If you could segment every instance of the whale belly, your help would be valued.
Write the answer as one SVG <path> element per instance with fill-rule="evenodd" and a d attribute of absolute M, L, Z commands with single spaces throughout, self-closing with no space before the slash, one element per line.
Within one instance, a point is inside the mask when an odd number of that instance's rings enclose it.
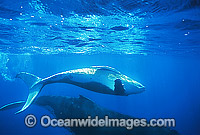
<path fill-rule="evenodd" d="M 86 72 L 80 72 L 76 73 L 69 73 L 67 76 L 68 80 L 69 79 L 67 83 L 71 83 L 72 84 L 89 90 L 100 93 L 109 94 L 114 94 L 114 79 L 116 78 L 112 78 L 111 79 L 110 74 L 106 73 L 101 74 L 96 72 L 93 73 L 95 74 L 89 74 Z"/>

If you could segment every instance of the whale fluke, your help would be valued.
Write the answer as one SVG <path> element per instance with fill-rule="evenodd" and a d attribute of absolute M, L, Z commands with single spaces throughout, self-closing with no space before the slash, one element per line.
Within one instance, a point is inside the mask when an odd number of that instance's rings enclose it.
<path fill-rule="evenodd" d="M 42 79 L 32 74 L 24 72 L 22 72 L 18 74 L 17 73 L 16 78 L 20 78 L 21 79 L 25 82 L 29 89 L 29 94 L 27 99 L 23 107 L 22 108 L 22 109 L 15 113 L 15 114 L 19 113 L 23 111 L 33 102 L 35 98 L 39 93 L 41 89 L 42 89 L 44 85 L 43 84 Z"/>

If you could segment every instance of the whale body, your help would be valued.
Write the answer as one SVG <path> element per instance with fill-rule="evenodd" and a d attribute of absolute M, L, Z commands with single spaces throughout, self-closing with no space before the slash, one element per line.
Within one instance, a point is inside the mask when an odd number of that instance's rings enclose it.
<path fill-rule="evenodd" d="M 85 89 L 100 93 L 107 94 L 125 96 L 132 94 L 142 93 L 145 89 L 145 88 L 142 84 L 122 74 L 114 68 L 106 66 L 91 66 L 93 67 L 71 70 L 67 71 L 52 75 L 52 76 L 42 79 L 32 74 L 24 72 L 19 73 L 16 77 L 21 79 L 26 83 L 29 88 L 29 94 L 27 99 L 24 105 L 21 110 L 20 110 L 16 113 L 19 113 L 25 110 L 34 100 L 40 92 L 43 87 L 48 84 L 55 83 L 66 83 L 78 86 Z"/>
<path fill-rule="evenodd" d="M 41 96 L 36 99 L 33 104 L 40 106 L 46 109 L 57 119 L 77 119 L 88 118 L 89 115 L 94 119 L 96 115 L 100 118 L 98 119 L 104 119 L 106 115 L 110 118 L 115 119 L 136 119 L 136 117 L 131 116 L 123 114 L 120 113 L 109 109 L 95 103 L 91 100 L 85 97 L 80 95 L 80 97 L 54 96 Z M 138 126 L 140 127 L 135 127 L 131 130 L 128 130 L 124 127 L 68 127 L 63 127 L 65 128 L 73 134 L 78 135 L 180 135 L 177 131 L 172 129 L 168 127 L 142 127 Z M 4 111 L 12 109 L 23 106 L 23 105 L 25 101 L 19 101 L 17 102 L 12 103 L 2 106 L 4 107 L 0 107 L 0 111 Z"/>

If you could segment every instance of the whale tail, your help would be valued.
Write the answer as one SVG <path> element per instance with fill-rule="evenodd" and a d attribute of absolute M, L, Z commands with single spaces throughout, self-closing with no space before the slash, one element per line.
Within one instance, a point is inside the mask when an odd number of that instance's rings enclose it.
<path fill-rule="evenodd" d="M 24 72 L 22 72 L 18 74 L 17 73 L 16 78 L 20 78 L 21 79 L 25 82 L 29 89 L 29 94 L 27 99 L 24 105 L 21 110 L 20 110 L 14 114 L 17 114 L 23 111 L 28 107 L 29 107 L 31 103 L 32 103 L 39 93 L 44 86 L 44 84 L 41 78 L 38 77 L 32 74 Z"/>

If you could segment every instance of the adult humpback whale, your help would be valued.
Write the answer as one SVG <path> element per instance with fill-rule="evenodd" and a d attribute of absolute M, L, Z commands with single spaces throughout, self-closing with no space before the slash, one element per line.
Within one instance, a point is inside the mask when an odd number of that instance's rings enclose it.
<path fill-rule="evenodd" d="M 91 100 L 86 98 L 82 96 L 78 97 L 73 97 L 51 96 L 40 96 L 32 103 L 34 104 L 42 107 L 48 110 L 53 116 L 53 118 L 60 119 L 79 119 L 88 118 L 88 116 L 90 116 L 94 119 L 97 115 L 100 119 L 104 119 L 106 115 L 107 116 L 112 119 L 133 119 L 137 117 L 130 116 L 123 114 L 114 111 L 97 104 Z M 91 127 L 87 126 L 89 127 L 62 127 L 73 133 L 73 135 L 180 135 L 177 131 L 172 129 L 168 127 L 133 127 L 133 129 L 132 130 L 128 130 L 124 127 Z M 0 111 L 3 111 L 23 106 L 23 105 L 25 101 L 20 101 L 12 103 L 2 106 L 4 107 L 0 107 Z M 130 121 L 129 123 L 128 121 L 127 126 L 133 126 Z M 139 117 L 143 118 L 142 116 Z"/>
<path fill-rule="evenodd" d="M 120 73 L 120 72 L 113 68 L 106 66 L 91 66 L 93 67 L 79 69 L 71 70 L 64 72 L 59 73 L 46 78 L 42 79 L 32 74 L 24 72 L 19 73 L 16 77 L 21 79 L 28 85 L 29 89 L 29 94 L 27 99 L 22 109 L 15 113 L 19 113 L 25 110 L 34 100 L 44 86 L 48 84 L 55 83 L 67 83 L 75 85 L 95 92 L 107 94 L 126 96 L 132 94 L 140 93 L 144 91 L 145 87 L 143 85 L 136 81 Z"/>

